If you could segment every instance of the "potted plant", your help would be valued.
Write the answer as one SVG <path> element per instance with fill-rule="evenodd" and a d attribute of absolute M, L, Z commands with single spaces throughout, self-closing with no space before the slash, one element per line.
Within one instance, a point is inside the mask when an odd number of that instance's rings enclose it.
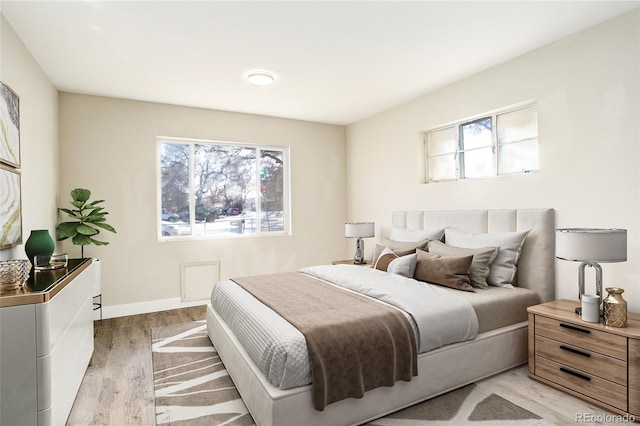
<path fill-rule="evenodd" d="M 60 208 L 58 209 L 68 214 L 74 220 L 59 223 L 56 228 L 57 240 L 61 241 L 71 238 L 73 245 L 81 245 L 81 257 L 84 258 L 84 246 L 93 244 L 98 245 L 107 245 L 110 243 L 95 239 L 102 229 L 111 232 L 116 233 L 116 231 L 111 225 L 107 224 L 105 216 L 108 214 L 100 204 L 106 200 L 97 200 L 89 202 L 91 193 L 88 189 L 76 188 L 70 192 L 72 199 L 70 202 L 74 209 Z"/>

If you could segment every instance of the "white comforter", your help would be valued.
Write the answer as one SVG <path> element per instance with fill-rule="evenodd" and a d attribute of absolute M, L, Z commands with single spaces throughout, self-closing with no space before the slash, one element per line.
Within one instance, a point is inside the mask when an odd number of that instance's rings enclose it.
<path fill-rule="evenodd" d="M 418 330 L 417 343 L 419 354 L 448 344 L 472 339 L 476 337 L 478 330 L 478 322 L 474 309 L 468 301 L 447 291 L 436 285 L 428 285 L 419 281 L 369 268 L 347 265 L 327 266 L 323 265 L 305 268 L 298 271 L 390 304 L 408 313 L 415 323 Z"/>
<path fill-rule="evenodd" d="M 452 343 L 473 339 L 477 335 L 478 321 L 474 310 L 468 301 L 437 286 L 373 269 L 350 265 L 323 266 L 301 268 L 300 272 L 364 294 L 396 307 L 404 312 L 416 332 L 417 345 L 420 353 Z M 274 386 L 284 389 L 311 384 L 309 360 L 304 336 L 294 327 L 243 289 L 231 281 L 222 281 L 215 286 L 211 299 L 213 307 L 232 330 L 254 361 Z"/>

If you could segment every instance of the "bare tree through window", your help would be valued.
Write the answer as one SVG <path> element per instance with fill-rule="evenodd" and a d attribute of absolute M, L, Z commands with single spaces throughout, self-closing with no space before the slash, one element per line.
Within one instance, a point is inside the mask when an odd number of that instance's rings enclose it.
<path fill-rule="evenodd" d="M 278 147 L 266 149 L 256 146 L 238 145 L 227 143 L 206 143 L 183 141 L 161 141 L 159 146 L 160 154 L 161 216 L 177 215 L 180 219 L 177 224 L 167 225 L 163 217 L 160 224 L 163 236 L 198 236 L 285 231 L 288 214 L 285 210 L 288 187 L 286 176 L 286 149 Z"/>

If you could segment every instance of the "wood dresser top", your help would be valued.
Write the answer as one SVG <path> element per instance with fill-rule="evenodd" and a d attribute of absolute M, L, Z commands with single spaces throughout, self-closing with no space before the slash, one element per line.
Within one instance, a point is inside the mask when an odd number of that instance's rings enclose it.
<path fill-rule="evenodd" d="M 67 267 L 53 270 L 32 271 L 29 278 L 21 288 L 9 290 L 0 290 L 0 307 L 16 306 L 48 302 L 50 300 L 93 262 L 89 258 L 83 259 L 69 259 Z"/>

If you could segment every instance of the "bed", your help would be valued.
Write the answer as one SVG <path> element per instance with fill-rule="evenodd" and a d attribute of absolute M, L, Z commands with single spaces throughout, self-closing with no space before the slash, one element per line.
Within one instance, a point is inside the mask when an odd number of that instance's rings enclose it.
<path fill-rule="evenodd" d="M 496 315 L 495 305 L 485 310 L 477 334 L 474 339 L 449 344 L 417 355 L 418 373 L 410 382 L 398 381 L 393 387 L 380 387 L 366 392 L 363 398 L 350 398 L 327 405 L 323 411 L 315 410 L 311 401 L 312 385 L 302 382 L 276 387 L 272 376 L 268 378 L 249 353 L 251 346 L 241 342 L 241 331 L 234 332 L 221 315 L 210 303 L 207 309 L 207 327 L 208 333 L 247 407 L 258 425 L 345 425 L 360 424 L 524 363 L 527 359 L 527 332 L 526 309 L 520 306 L 516 313 L 523 320 L 505 325 L 500 322 L 502 315 Z M 554 214 L 553 209 L 513 209 L 500 210 L 393 212 L 391 230 L 411 232 L 431 229 L 444 228 L 478 234 L 485 234 L 527 232 L 517 263 L 516 289 L 512 292 L 533 293 L 536 300 L 529 298 L 525 305 L 553 300 L 555 295 Z M 465 299 L 481 299 L 490 293 L 508 293 L 510 289 L 496 288 L 490 291 L 464 294 Z M 479 312 L 477 307 L 483 304 L 482 300 L 473 307 Z M 456 290 L 447 290 L 457 293 L 466 293 Z"/>

